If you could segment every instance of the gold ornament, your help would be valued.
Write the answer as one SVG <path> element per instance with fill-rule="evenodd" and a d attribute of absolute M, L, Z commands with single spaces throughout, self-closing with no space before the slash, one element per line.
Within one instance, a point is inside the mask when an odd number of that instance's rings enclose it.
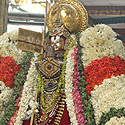
<path fill-rule="evenodd" d="M 70 31 L 71 33 L 76 32 L 81 32 L 86 29 L 88 22 L 88 15 L 86 10 L 82 4 L 76 0 L 62 0 L 57 2 L 51 7 L 51 8 L 47 16 L 47 26 L 50 31 L 51 28 L 58 27 L 64 27 Z"/>
<path fill-rule="evenodd" d="M 46 60 L 42 60 L 39 64 L 39 69 L 43 75 L 44 75 L 48 78 L 50 78 L 54 76 L 54 75 L 60 71 L 60 65 L 59 64 L 55 59 L 51 58 L 46 58 Z"/>

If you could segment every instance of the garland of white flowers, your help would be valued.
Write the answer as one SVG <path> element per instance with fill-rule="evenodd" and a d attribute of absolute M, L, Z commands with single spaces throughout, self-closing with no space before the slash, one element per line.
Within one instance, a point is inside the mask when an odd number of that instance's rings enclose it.
<path fill-rule="evenodd" d="M 3 57 L 9 56 L 13 57 L 17 64 L 20 64 L 21 63 L 24 56 L 25 56 L 25 52 L 21 52 L 23 51 L 17 49 L 15 44 L 16 44 L 17 37 L 18 35 L 17 30 L 15 30 L 9 33 L 7 33 L 7 32 L 0 36 L 0 56 L 4 56 Z M 11 89 L 12 88 L 6 87 L 4 83 L 0 81 L 1 86 L 0 87 L 1 92 L 0 95 L 0 119 L 1 119 L 4 113 L 5 105 L 5 103 L 6 105 L 8 101 L 10 96 L 11 96 L 13 90 Z"/>
<path fill-rule="evenodd" d="M 34 57 L 31 61 L 31 65 L 29 69 L 26 81 L 24 84 L 23 88 L 24 86 L 24 88 L 22 92 L 22 96 L 21 100 L 19 104 L 19 110 L 17 115 L 16 122 L 15 121 L 14 125 L 19 125 L 23 123 L 23 120 L 29 119 L 31 116 L 33 110 L 36 109 L 37 105 L 38 105 L 37 102 L 33 101 L 35 100 L 35 96 L 37 83 L 37 72 L 35 64 L 35 62 L 37 59 L 36 55 L 35 58 Z M 28 105 L 29 107 L 31 109 L 28 109 Z"/>
<path fill-rule="evenodd" d="M 117 109 L 123 108 L 125 105 L 125 98 L 124 100 L 125 94 L 125 85 L 124 87 L 125 76 L 124 74 L 120 74 L 122 75 L 115 77 L 113 76 L 109 79 L 105 79 L 103 80 L 102 85 L 96 86 L 95 85 L 94 91 L 91 91 L 91 97 L 92 95 L 91 99 L 93 106 L 95 114 L 96 123 L 98 124 L 100 119 L 102 115 L 102 113 L 106 113 L 110 111 L 110 108 L 114 108 L 113 107 Z"/>
<path fill-rule="evenodd" d="M 112 29 L 112 28 L 106 25 L 102 24 L 99 24 L 93 27 L 88 28 L 84 31 L 81 33 L 80 44 L 82 47 L 82 53 L 83 53 L 82 57 L 83 63 L 84 61 L 83 65 L 86 66 L 90 63 L 91 63 L 92 60 L 100 59 L 104 56 L 108 56 L 113 58 L 114 57 L 119 55 L 123 60 L 125 57 L 125 49 L 123 44 L 121 40 L 117 40 L 116 38 L 116 34 Z"/>
<path fill-rule="evenodd" d="M 123 117 L 119 118 L 117 117 L 113 117 L 104 125 L 124 125 L 125 123 L 125 118 Z"/>
<path fill-rule="evenodd" d="M 67 108 L 69 112 L 69 116 L 70 118 L 71 124 L 76 125 L 78 122 L 77 118 L 76 120 L 75 108 L 73 100 L 72 92 L 73 90 L 72 78 L 73 80 L 72 74 L 73 76 L 74 62 L 74 57 L 70 55 L 73 53 L 74 53 L 74 48 L 75 47 L 71 48 L 67 56 L 67 60 L 66 69 L 65 74 L 66 72 L 65 79 L 65 88 L 66 100 Z"/>
<path fill-rule="evenodd" d="M 7 32 L 0 36 L 0 41 L 4 42 L 2 41 L 8 41 L 9 43 L 9 39 L 15 43 L 18 38 L 18 29 L 16 30 L 14 30 L 10 32 Z"/>
<path fill-rule="evenodd" d="M 12 90 L 13 91 L 10 87 L 6 87 L 4 83 L 5 82 L 0 81 L 0 120 L 1 120 L 4 114 L 4 110 L 5 110 L 4 106 L 8 103 L 9 99 L 12 94 Z"/>
<path fill-rule="evenodd" d="M 13 57 L 17 64 L 19 64 L 23 61 L 22 60 L 26 53 L 24 52 L 22 52 L 22 50 L 17 49 L 16 44 L 17 44 L 16 39 L 17 41 L 17 37 L 18 35 L 17 30 L 13 30 L 15 31 L 9 33 L 5 33 L 1 36 L 0 37 L 0 55 L 4 57 L 9 56 Z M 10 38 L 10 42 L 9 40 Z"/>

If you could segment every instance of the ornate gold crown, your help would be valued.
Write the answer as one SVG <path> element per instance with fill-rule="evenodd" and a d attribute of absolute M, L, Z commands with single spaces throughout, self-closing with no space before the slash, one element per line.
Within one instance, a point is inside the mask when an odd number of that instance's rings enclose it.
<path fill-rule="evenodd" d="M 76 0 L 63 0 L 56 2 L 51 8 L 47 16 L 47 26 L 49 30 L 52 28 L 62 26 L 69 30 L 71 33 L 76 32 L 81 32 L 86 29 L 88 22 L 88 15 L 86 10 L 82 4 Z"/>

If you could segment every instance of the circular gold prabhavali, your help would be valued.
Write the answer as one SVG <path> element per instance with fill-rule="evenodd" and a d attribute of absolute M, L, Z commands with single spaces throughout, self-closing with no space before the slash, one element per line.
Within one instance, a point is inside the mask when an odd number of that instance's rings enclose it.
<path fill-rule="evenodd" d="M 71 33 L 76 32 L 81 32 L 87 28 L 88 20 L 88 15 L 86 10 L 82 4 L 76 0 L 62 0 L 57 2 L 50 8 L 50 9 L 47 16 L 47 26 L 49 30 L 52 28 L 60 26 L 63 26 L 71 32 Z"/>

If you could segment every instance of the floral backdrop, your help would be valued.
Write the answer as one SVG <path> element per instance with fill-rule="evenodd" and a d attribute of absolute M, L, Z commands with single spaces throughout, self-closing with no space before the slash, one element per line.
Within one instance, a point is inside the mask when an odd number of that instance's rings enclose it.
<path fill-rule="evenodd" d="M 86 78 L 86 82 L 87 84 L 86 89 L 89 95 L 91 95 L 91 100 L 93 107 L 96 124 L 113 124 L 116 119 L 118 119 L 119 124 L 125 123 L 124 120 L 125 120 L 123 116 L 125 115 L 124 110 L 125 100 L 124 95 L 125 97 L 125 84 L 125 54 L 125 49 L 121 40 L 116 39 L 116 34 L 110 27 L 103 24 L 101 24 L 87 29 L 81 33 L 80 44 L 82 47 L 82 59 L 85 70 L 84 74 Z M 123 121 L 119 120 L 122 119 Z"/>
<path fill-rule="evenodd" d="M 73 46 L 70 46 L 66 52 L 64 57 L 65 65 L 64 76 L 65 82 L 65 89 L 67 109 L 68 109 L 71 123 L 75 125 L 81 123 L 90 125 L 93 124 L 102 125 L 104 124 L 109 125 L 117 123 L 120 124 L 125 124 L 124 112 L 125 100 L 125 84 L 125 49 L 121 40 L 116 39 L 116 35 L 114 31 L 108 26 L 103 24 L 88 28 L 80 34 L 76 34 L 76 36 L 72 36 L 74 42 Z M 21 125 L 23 122 L 23 120 L 30 119 L 33 110 L 37 112 L 36 108 L 38 105 L 38 103 L 34 101 L 37 84 L 37 80 L 38 76 L 37 71 L 35 65 L 35 61 L 38 60 L 38 54 L 36 53 L 24 52 L 16 48 L 17 41 L 17 30 L 9 33 L 3 34 L 0 38 L 0 113 L 0 125 Z"/>

